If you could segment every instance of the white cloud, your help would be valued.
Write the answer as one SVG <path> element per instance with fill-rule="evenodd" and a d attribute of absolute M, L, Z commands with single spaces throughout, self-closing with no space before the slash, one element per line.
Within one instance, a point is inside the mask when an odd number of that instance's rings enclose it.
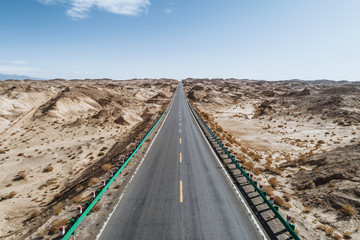
<path fill-rule="evenodd" d="M 3 64 L 0 63 L 0 73 L 4 74 L 8 74 L 25 75 L 39 74 L 44 72 L 45 71 L 39 68 L 24 66 L 15 65 Z"/>
<path fill-rule="evenodd" d="M 165 9 L 164 10 L 166 14 L 170 14 L 174 11 L 173 10 L 169 8 L 167 8 Z"/>
<path fill-rule="evenodd" d="M 22 65 L 24 65 L 28 63 L 26 61 L 12 60 L 13 61 L 7 61 L 11 64 Z"/>
<path fill-rule="evenodd" d="M 149 0 L 37 0 L 44 4 L 57 4 L 62 3 L 68 5 L 69 9 L 66 11 L 67 15 L 73 18 L 78 19 L 82 19 L 87 17 L 89 12 L 92 8 L 96 8 L 110 12 L 116 14 L 135 16 L 142 12 L 147 10 L 150 5 L 151 4 Z"/>

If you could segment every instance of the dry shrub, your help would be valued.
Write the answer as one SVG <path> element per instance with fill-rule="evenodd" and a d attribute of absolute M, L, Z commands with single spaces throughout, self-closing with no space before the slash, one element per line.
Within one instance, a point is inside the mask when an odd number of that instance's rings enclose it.
<path fill-rule="evenodd" d="M 30 215 L 31 220 L 32 219 L 40 215 L 40 212 L 37 210 L 33 211 Z"/>
<path fill-rule="evenodd" d="M 16 156 L 24 156 L 24 153 L 20 153 Z"/>
<path fill-rule="evenodd" d="M 100 210 L 101 209 L 101 205 L 100 207 L 97 203 L 91 210 L 91 212 L 96 212 Z"/>
<path fill-rule="evenodd" d="M 17 192 L 13 191 L 11 192 L 7 195 L 6 196 L 2 196 L 2 198 L 0 195 L 0 201 L 10 199 L 16 196 Z"/>
<path fill-rule="evenodd" d="M 337 240 L 341 240 L 342 238 L 339 234 L 335 233 L 332 237 L 333 237 L 333 239 Z"/>
<path fill-rule="evenodd" d="M 13 185 L 10 183 L 8 184 L 4 187 L 9 187 Z"/>
<path fill-rule="evenodd" d="M 61 193 L 57 193 L 54 195 L 54 199 L 60 198 L 62 195 Z"/>
<path fill-rule="evenodd" d="M 248 148 L 244 147 L 241 147 L 241 151 L 245 153 L 249 152 L 248 151 Z"/>
<path fill-rule="evenodd" d="M 301 212 L 306 213 L 310 213 L 312 211 L 312 207 L 304 207 L 303 211 Z"/>
<path fill-rule="evenodd" d="M 254 163 L 249 161 L 250 162 L 244 162 L 243 165 L 247 170 L 252 171 L 253 171 L 254 167 Z"/>
<path fill-rule="evenodd" d="M 316 226 L 316 230 L 317 229 L 321 230 L 327 233 L 327 231 L 328 233 L 330 228 L 327 226 L 320 224 Z"/>
<path fill-rule="evenodd" d="M 73 197 L 72 201 L 76 203 L 77 203 L 81 202 L 82 198 L 79 194 L 78 196 Z"/>
<path fill-rule="evenodd" d="M 327 226 L 326 225 L 324 230 L 327 236 L 331 236 L 333 234 L 334 230 L 334 229 Z"/>
<path fill-rule="evenodd" d="M 48 166 L 44 168 L 43 172 L 45 173 L 53 171 L 53 167 L 52 166 Z"/>
<path fill-rule="evenodd" d="M 261 156 L 259 154 L 255 153 L 253 157 L 253 160 L 257 162 L 260 162 L 261 158 Z"/>
<path fill-rule="evenodd" d="M 351 233 L 347 231 L 348 232 L 344 232 L 343 235 L 345 239 L 351 239 L 352 238 L 352 234 Z"/>
<path fill-rule="evenodd" d="M 340 210 L 340 212 L 347 216 L 353 216 L 355 214 L 355 210 L 351 205 L 347 204 L 345 206 L 344 204 Z"/>
<path fill-rule="evenodd" d="M 108 164 L 104 164 L 102 167 L 102 170 L 105 171 L 109 171 L 111 169 L 112 165 L 110 163 L 106 163 Z"/>
<path fill-rule="evenodd" d="M 120 185 L 116 185 L 115 188 L 116 189 L 120 189 L 121 186 Z"/>
<path fill-rule="evenodd" d="M 292 206 L 292 205 L 288 203 L 284 203 L 284 205 L 282 207 L 288 210 L 293 207 Z"/>
<path fill-rule="evenodd" d="M 88 186 L 91 187 L 95 185 L 100 181 L 99 178 L 94 177 L 92 178 L 91 178 L 89 183 Z"/>
<path fill-rule="evenodd" d="M 8 196 L 10 197 L 8 198 L 12 198 L 16 196 L 17 194 L 17 192 L 15 191 L 11 191 Z"/>
<path fill-rule="evenodd" d="M 229 138 L 228 141 L 232 144 L 236 143 L 236 140 L 233 138 Z"/>
<path fill-rule="evenodd" d="M 245 156 L 241 154 L 239 155 L 237 156 L 239 157 L 237 157 L 241 163 L 243 163 L 247 160 L 245 160 Z"/>
<path fill-rule="evenodd" d="M 273 194 L 274 189 L 272 187 L 268 186 L 263 186 L 263 190 L 267 192 L 267 195 L 273 196 L 274 192 Z"/>
<path fill-rule="evenodd" d="M 291 199 L 291 195 L 286 193 L 284 194 L 283 195 L 283 199 L 287 202 L 289 202 Z"/>
<path fill-rule="evenodd" d="M 17 178 L 18 180 L 22 180 L 26 179 L 26 175 L 27 175 L 25 171 L 21 171 L 17 174 Z"/>
<path fill-rule="evenodd" d="M 262 174 L 262 168 L 257 167 L 259 168 L 255 168 L 254 167 L 253 172 L 255 175 L 259 175 Z"/>
<path fill-rule="evenodd" d="M 304 154 L 300 154 L 299 159 L 298 157 L 298 161 L 306 161 L 306 155 Z"/>
<path fill-rule="evenodd" d="M 279 184 L 278 180 L 275 178 L 270 178 L 268 181 L 271 187 L 275 189 Z"/>
<path fill-rule="evenodd" d="M 108 149 L 108 147 L 103 147 L 103 149 L 102 147 L 100 151 L 104 151 Z"/>
<path fill-rule="evenodd" d="M 274 168 L 267 164 L 265 167 L 265 171 L 268 171 L 274 174 L 281 175 L 283 170 L 279 168 Z"/>
<path fill-rule="evenodd" d="M 216 128 L 216 132 L 217 131 L 222 133 L 223 132 L 223 128 L 221 126 L 217 126 Z"/>
<path fill-rule="evenodd" d="M 272 158 L 268 156 L 267 158 L 266 156 L 266 160 L 267 164 L 271 165 L 273 160 Z"/>
<path fill-rule="evenodd" d="M 53 211 L 55 215 L 59 215 L 61 213 L 62 209 L 62 207 L 61 209 L 62 205 L 63 204 L 59 203 L 53 207 Z"/>
<path fill-rule="evenodd" d="M 286 207 L 285 201 L 280 197 L 278 196 L 274 196 L 274 203 L 277 205 L 282 207 Z"/>
<path fill-rule="evenodd" d="M 99 152 L 97 156 L 101 156 L 105 155 L 104 152 Z"/>
<path fill-rule="evenodd" d="M 5 154 L 7 152 L 4 150 L 0 150 L 0 154 Z"/>
<path fill-rule="evenodd" d="M 69 221 L 67 219 L 63 219 L 61 220 L 55 220 L 52 224 L 50 228 L 48 234 L 50 235 L 54 235 L 52 234 L 58 233 L 60 225 L 61 226 L 65 226 L 67 225 Z"/>
<path fill-rule="evenodd" d="M 150 142 L 151 140 L 152 139 L 148 138 L 147 137 L 146 142 Z"/>

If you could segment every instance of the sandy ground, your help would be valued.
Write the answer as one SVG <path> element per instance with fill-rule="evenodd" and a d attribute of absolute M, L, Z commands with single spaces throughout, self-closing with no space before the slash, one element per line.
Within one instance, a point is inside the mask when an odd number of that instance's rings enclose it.
<path fill-rule="evenodd" d="M 117 143 L 121 142 L 145 120 L 150 123 L 156 118 L 159 112 L 172 96 L 178 81 L 164 80 L 141 80 L 123 81 L 101 80 L 71 81 L 58 80 L 46 81 L 6 81 L 0 83 L 0 172 L 0 220 L 0 239 L 20 239 L 25 237 L 30 223 L 44 223 L 45 219 L 40 213 L 50 207 L 55 215 L 59 215 L 65 207 L 58 203 L 55 207 L 48 204 L 70 184 L 80 177 L 85 171 L 105 157 L 110 149 Z"/>
<path fill-rule="evenodd" d="M 231 150 L 247 167 L 255 173 L 257 178 L 273 196 L 281 197 L 284 212 L 296 218 L 296 228 L 302 238 L 307 239 L 360 239 L 360 219 L 359 215 L 360 201 L 360 179 L 358 175 L 360 164 L 360 83 L 322 81 L 310 82 L 300 81 L 288 81 L 272 82 L 228 79 L 202 80 L 189 79 L 183 81 L 188 97 L 202 112 L 207 114 L 208 122 Z"/>

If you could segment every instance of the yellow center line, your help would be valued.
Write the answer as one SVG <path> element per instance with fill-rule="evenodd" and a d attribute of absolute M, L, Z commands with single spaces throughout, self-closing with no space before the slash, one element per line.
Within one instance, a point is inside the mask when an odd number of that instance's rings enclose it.
<path fill-rule="evenodd" d="M 181 143 L 181 137 L 180 139 L 180 145 Z"/>
<path fill-rule="evenodd" d="M 183 201 L 183 195 L 182 186 L 182 182 L 180 179 L 180 203 L 184 202 Z"/>
<path fill-rule="evenodd" d="M 182 161 L 182 156 L 180 152 L 180 164 Z"/>

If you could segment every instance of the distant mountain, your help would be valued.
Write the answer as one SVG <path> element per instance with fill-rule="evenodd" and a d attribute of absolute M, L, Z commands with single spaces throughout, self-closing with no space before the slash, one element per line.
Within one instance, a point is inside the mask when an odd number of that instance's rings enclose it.
<path fill-rule="evenodd" d="M 33 77 L 22 75 L 10 75 L 0 74 L 0 81 L 9 80 L 7 79 L 20 80 L 28 79 L 37 80 L 44 80 L 44 79 Z"/>

